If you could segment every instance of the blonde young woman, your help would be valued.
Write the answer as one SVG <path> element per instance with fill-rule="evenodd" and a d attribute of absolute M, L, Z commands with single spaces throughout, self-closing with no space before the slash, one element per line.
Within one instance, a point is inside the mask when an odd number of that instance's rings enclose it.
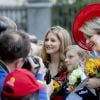
<path fill-rule="evenodd" d="M 49 30 L 46 34 L 44 39 L 43 48 L 42 53 L 41 51 L 41 56 L 46 67 L 49 69 L 52 79 L 57 79 L 59 80 L 60 75 L 64 73 L 63 72 L 65 69 L 64 63 L 66 50 L 68 45 L 72 44 L 71 43 L 71 41 L 68 31 L 63 28 L 59 26 L 54 26 L 53 28 L 52 26 L 50 30 L 49 28 Z M 58 91 L 55 95 L 52 96 L 56 98 L 51 98 L 54 100 L 56 99 L 58 100 L 62 100 L 62 95 L 59 95 Z M 56 94 L 56 97 L 55 96 Z"/>

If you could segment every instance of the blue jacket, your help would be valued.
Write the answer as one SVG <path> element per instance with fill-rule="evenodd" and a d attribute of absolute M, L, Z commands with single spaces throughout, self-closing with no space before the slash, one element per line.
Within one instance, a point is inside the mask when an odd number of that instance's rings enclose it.
<path fill-rule="evenodd" d="M 4 81 L 9 72 L 7 68 L 3 63 L 4 62 L 0 61 L 0 93 L 1 93 L 3 86 Z"/>
<path fill-rule="evenodd" d="M 40 91 L 39 89 L 39 100 L 50 100 L 48 95 L 45 89 L 41 89 Z M 36 75 L 36 79 L 38 80 L 42 80 L 42 75 L 38 73 Z"/>
<path fill-rule="evenodd" d="M 100 52 L 91 51 L 91 53 L 90 51 L 91 56 L 96 57 L 100 57 Z"/>

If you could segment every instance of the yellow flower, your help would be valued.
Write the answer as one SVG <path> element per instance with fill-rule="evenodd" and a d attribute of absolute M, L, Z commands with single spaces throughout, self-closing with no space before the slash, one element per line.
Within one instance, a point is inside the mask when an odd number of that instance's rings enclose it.
<path fill-rule="evenodd" d="M 100 71 L 100 59 L 95 59 L 91 58 L 86 62 L 86 66 L 85 71 L 86 72 L 88 76 L 95 76 L 99 73 L 97 73 L 99 69 Z"/>
<path fill-rule="evenodd" d="M 60 85 L 58 81 L 54 80 L 53 81 L 54 90 L 59 91 L 60 89 Z"/>
<path fill-rule="evenodd" d="M 100 59 L 95 59 L 95 63 L 98 69 L 100 69 Z"/>

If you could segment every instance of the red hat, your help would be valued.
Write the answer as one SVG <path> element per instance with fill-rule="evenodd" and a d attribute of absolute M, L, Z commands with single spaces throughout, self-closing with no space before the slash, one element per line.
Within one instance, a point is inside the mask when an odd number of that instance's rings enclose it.
<path fill-rule="evenodd" d="M 3 94 L 7 95 L 5 96 L 14 97 L 18 97 L 27 96 L 28 94 L 35 93 L 40 89 L 44 88 L 43 87 L 40 83 L 38 83 L 33 74 L 29 71 L 25 69 L 16 69 L 16 70 L 8 74 L 8 75 L 4 83 L 3 90 Z"/>
<path fill-rule="evenodd" d="M 73 36 L 76 43 L 81 47 L 85 49 L 90 51 L 91 49 L 89 45 L 89 44 L 86 43 L 86 40 L 82 32 L 80 31 L 79 30 L 80 27 L 87 21 L 97 17 L 100 17 L 100 3 L 94 3 L 96 4 L 92 4 L 88 5 L 81 10 L 76 17 L 73 24 L 72 31 Z"/>

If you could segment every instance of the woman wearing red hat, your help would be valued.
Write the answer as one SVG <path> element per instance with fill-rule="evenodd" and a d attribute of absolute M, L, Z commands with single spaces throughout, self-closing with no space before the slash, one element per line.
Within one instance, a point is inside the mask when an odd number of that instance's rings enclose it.
<path fill-rule="evenodd" d="M 76 17 L 73 25 L 72 31 L 74 39 L 77 44 L 84 49 L 94 53 L 95 54 L 97 54 L 93 57 L 97 56 L 100 57 L 100 3 L 94 3 L 96 4 L 92 4 L 88 5 L 81 10 Z M 100 78 L 91 78 L 87 79 L 84 83 L 83 81 L 83 86 L 87 86 L 82 88 L 81 88 L 70 95 L 69 96 L 66 100 L 74 100 L 72 99 L 79 100 L 90 100 L 88 99 L 95 100 L 100 100 L 98 95 L 97 94 L 99 93 L 93 92 L 96 91 L 92 89 L 96 88 L 95 89 L 100 87 Z M 90 91 L 91 89 L 92 91 Z"/>
<path fill-rule="evenodd" d="M 91 4 L 82 9 L 76 17 L 76 18 L 73 25 L 73 36 L 76 43 L 83 48 L 90 51 L 94 51 L 96 55 L 96 56 L 100 57 L 100 3 L 94 3 L 96 4 Z M 94 78 L 90 78 L 86 83 L 87 86 L 91 88 L 96 88 L 100 87 L 100 79 Z M 77 37 L 78 36 L 80 37 Z"/>
<path fill-rule="evenodd" d="M 100 17 L 97 17 L 93 19 L 86 22 L 80 29 L 81 32 L 83 32 L 85 37 L 86 37 L 87 41 L 87 42 L 90 46 L 93 51 L 95 51 L 95 52 L 99 58 L 100 56 Z M 86 82 L 86 86 L 88 86 L 90 88 L 96 88 L 100 87 L 100 79 L 96 78 L 92 78 L 88 79 L 88 81 Z"/>

